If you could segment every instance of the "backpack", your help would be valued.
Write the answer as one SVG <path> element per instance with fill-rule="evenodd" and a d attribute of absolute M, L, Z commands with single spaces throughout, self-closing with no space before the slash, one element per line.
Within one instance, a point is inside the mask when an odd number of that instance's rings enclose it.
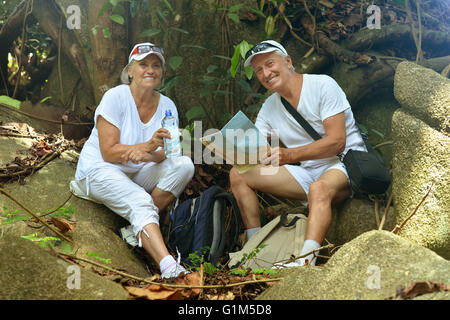
<path fill-rule="evenodd" d="M 307 225 L 307 217 L 302 214 L 289 214 L 283 213 L 282 215 L 275 218 L 268 223 L 252 236 L 240 251 L 234 253 L 230 253 L 230 260 L 229 264 L 230 268 L 240 267 L 253 269 L 264 268 L 270 268 L 276 263 L 280 262 L 284 263 L 293 257 L 299 257 L 302 249 L 305 238 Z M 288 216 L 291 220 L 289 222 Z"/>
<path fill-rule="evenodd" d="M 190 266 L 195 265 L 195 261 L 191 261 L 188 254 L 195 253 L 200 257 L 204 256 L 204 260 L 212 264 L 217 267 L 221 259 L 228 252 L 240 250 L 241 246 L 238 240 L 239 235 L 241 231 L 241 215 L 234 196 L 230 193 L 226 192 L 218 186 L 214 185 L 203 192 L 199 197 L 186 200 L 180 204 L 172 211 L 168 237 L 168 248 L 174 252 L 178 252 L 181 257 L 181 261 Z M 227 207 L 231 207 L 232 214 L 231 229 L 228 235 L 226 231 L 225 218 Z"/>

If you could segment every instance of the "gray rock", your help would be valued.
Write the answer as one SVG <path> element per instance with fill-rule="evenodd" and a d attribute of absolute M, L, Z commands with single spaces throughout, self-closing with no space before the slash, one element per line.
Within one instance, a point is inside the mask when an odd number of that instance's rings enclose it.
<path fill-rule="evenodd" d="M 442 76 L 438 73 L 430 69 L 422 67 L 414 63 L 404 61 L 397 66 L 394 82 L 394 93 L 397 100 L 403 107 L 435 129 L 446 134 L 450 134 L 450 80 Z"/>
<path fill-rule="evenodd" d="M 288 299 L 295 300 L 321 299 L 340 300 L 356 300 L 385 299 L 395 297 L 397 288 L 401 286 L 408 288 L 411 283 L 418 281 L 430 281 L 448 284 L 450 280 L 450 262 L 442 258 L 432 251 L 415 244 L 403 238 L 386 231 L 370 231 L 356 238 L 339 249 L 323 267 L 309 266 L 283 269 L 277 277 L 284 277 L 281 281 L 269 288 L 257 298 L 261 300 L 284 300 Z M 438 294 L 439 299 L 449 299 L 450 293 L 446 292 Z M 430 294 L 427 298 L 432 299 L 436 298 L 436 294 Z"/>
<path fill-rule="evenodd" d="M 446 259 L 450 259 L 450 137 L 432 128 L 422 121 L 400 109 L 395 112 L 393 118 L 393 182 L 392 186 L 394 197 L 396 224 L 401 224 L 405 218 L 411 214 L 419 203 L 434 179 L 435 183 L 429 195 L 419 208 L 416 213 L 402 228 L 399 235 L 425 247 L 435 251 Z"/>
<path fill-rule="evenodd" d="M 0 292 L 0 299 L 29 300 L 122 300 L 129 299 L 129 295 L 120 285 L 84 269 L 80 267 L 80 289 L 75 288 L 77 283 L 72 281 L 76 275 L 76 271 L 69 268 L 73 265 L 52 254 L 49 250 L 27 240 L 11 235 L 2 238 L 0 242 L 0 282 L 2 286 Z"/>
<path fill-rule="evenodd" d="M 342 245 L 366 232 L 374 230 L 378 230 L 378 226 L 375 211 L 375 203 L 367 199 L 349 199 L 341 204 L 337 205 L 333 212 L 332 221 L 328 232 L 326 238 L 328 241 L 336 245 Z M 387 213 L 385 223 L 384 221 L 383 230 L 391 231 L 395 225 L 395 219 L 393 207 L 390 207 Z M 379 219 L 381 220 L 384 213 L 384 207 L 379 208 Z"/>

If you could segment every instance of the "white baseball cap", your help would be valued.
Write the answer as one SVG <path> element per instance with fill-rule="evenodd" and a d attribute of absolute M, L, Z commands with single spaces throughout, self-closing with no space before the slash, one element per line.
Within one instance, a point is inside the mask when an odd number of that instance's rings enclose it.
<path fill-rule="evenodd" d="M 146 58 L 148 55 L 153 54 L 157 56 L 161 61 L 164 69 L 165 65 L 165 60 L 163 56 L 163 49 L 151 43 L 147 42 L 146 43 L 142 43 L 135 45 L 130 54 L 129 57 L 127 66 L 125 66 L 121 74 L 121 79 L 122 83 L 129 83 L 128 68 L 130 64 L 133 60 L 140 61 Z"/>
<path fill-rule="evenodd" d="M 287 56 L 288 54 L 286 50 L 282 45 L 277 42 L 273 40 L 267 40 L 260 42 L 247 52 L 245 61 L 244 66 L 247 67 L 251 65 L 251 61 L 254 56 L 257 55 L 270 52 L 277 51 L 281 52 L 282 53 Z"/>

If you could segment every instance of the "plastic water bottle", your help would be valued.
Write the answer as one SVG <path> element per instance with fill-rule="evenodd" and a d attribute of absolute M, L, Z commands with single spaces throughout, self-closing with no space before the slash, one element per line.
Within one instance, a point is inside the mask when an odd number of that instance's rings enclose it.
<path fill-rule="evenodd" d="M 178 128 L 178 121 L 172 114 L 171 110 L 167 110 L 165 116 L 165 117 L 162 121 L 162 128 L 167 129 L 171 135 L 171 139 L 164 138 L 164 148 L 166 157 L 168 158 L 182 156 L 182 150 L 180 140 L 180 134 Z"/>

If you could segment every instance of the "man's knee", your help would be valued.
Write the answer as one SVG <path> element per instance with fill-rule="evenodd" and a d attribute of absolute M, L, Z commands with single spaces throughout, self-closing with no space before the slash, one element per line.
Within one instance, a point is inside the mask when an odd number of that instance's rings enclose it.
<path fill-rule="evenodd" d="M 319 202 L 324 202 L 328 203 L 329 202 L 331 203 L 333 197 L 331 188 L 330 187 L 327 182 L 322 180 L 318 180 L 310 185 L 308 196 L 308 200 L 310 203 Z"/>
<path fill-rule="evenodd" d="M 244 178 L 242 176 L 238 171 L 237 169 L 233 168 L 230 171 L 229 175 L 231 188 L 235 187 L 245 182 Z"/>

